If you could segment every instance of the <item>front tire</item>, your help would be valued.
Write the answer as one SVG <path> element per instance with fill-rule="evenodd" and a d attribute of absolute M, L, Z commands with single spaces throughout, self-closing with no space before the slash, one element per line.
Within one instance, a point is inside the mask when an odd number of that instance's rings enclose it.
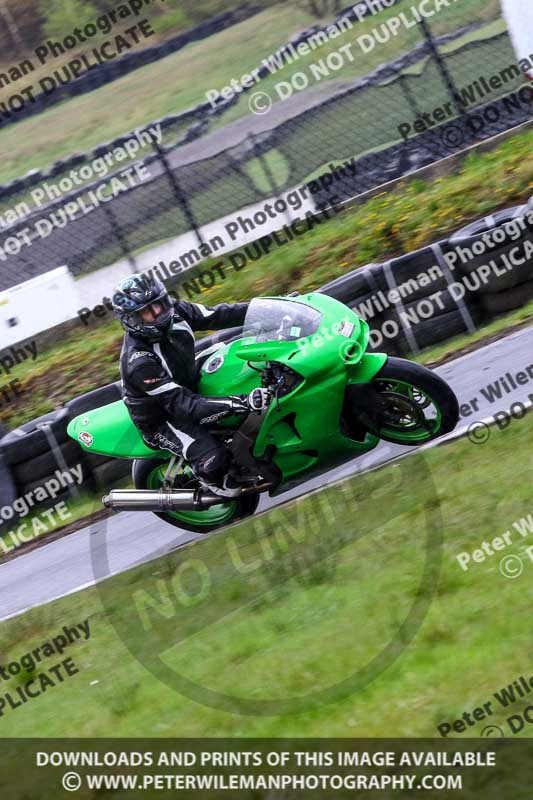
<path fill-rule="evenodd" d="M 221 499 L 221 503 L 201 511 L 182 511 L 159 513 L 153 512 L 157 517 L 174 526 L 197 533 L 205 534 L 254 514 L 259 503 L 259 495 L 248 494 L 241 497 L 230 500 Z M 134 462 L 132 474 L 134 484 L 136 489 L 160 489 L 169 463 L 167 460 L 140 459 Z M 175 488 L 185 488 L 185 482 L 191 487 L 191 478 L 180 473 L 174 483 Z"/>
<path fill-rule="evenodd" d="M 373 379 L 371 385 L 373 393 L 374 407 L 370 422 L 367 414 L 364 423 L 370 432 L 381 439 L 398 445 L 419 446 L 454 430 L 459 420 L 459 404 L 455 393 L 445 381 L 426 367 L 404 359 L 391 357 Z"/>

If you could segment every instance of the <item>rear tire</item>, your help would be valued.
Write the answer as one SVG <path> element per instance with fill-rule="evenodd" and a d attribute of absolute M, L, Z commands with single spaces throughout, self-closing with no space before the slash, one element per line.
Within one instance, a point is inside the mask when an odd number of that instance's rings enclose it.
<path fill-rule="evenodd" d="M 254 514 L 259 503 L 260 494 L 247 494 L 242 497 L 227 501 L 221 497 L 222 503 L 204 511 L 154 513 L 158 517 L 169 524 L 179 528 L 202 534 L 208 533 Z M 134 462 L 132 474 L 135 488 L 140 489 L 155 489 L 160 487 L 169 461 L 160 459 L 141 459 Z"/>

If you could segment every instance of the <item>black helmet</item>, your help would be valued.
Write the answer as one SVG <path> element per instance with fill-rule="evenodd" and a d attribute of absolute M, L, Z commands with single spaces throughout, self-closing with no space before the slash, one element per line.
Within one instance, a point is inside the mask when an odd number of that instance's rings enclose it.
<path fill-rule="evenodd" d="M 112 301 L 114 312 L 126 330 L 153 341 L 161 340 L 171 322 L 173 314 L 173 307 L 167 289 L 158 278 L 140 273 L 130 276 L 122 280 L 116 288 Z M 154 319 L 149 321 L 143 318 L 140 312 L 152 305 L 161 306 L 154 310 Z"/>

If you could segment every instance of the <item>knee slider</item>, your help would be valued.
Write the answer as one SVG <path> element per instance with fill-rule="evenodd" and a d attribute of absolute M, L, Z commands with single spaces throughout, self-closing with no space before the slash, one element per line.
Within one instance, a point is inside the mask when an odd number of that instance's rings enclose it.
<path fill-rule="evenodd" d="M 201 477 L 208 481 L 212 481 L 223 476 L 227 470 L 229 463 L 229 452 L 224 448 L 218 448 L 208 452 L 197 461 L 195 472 Z"/>

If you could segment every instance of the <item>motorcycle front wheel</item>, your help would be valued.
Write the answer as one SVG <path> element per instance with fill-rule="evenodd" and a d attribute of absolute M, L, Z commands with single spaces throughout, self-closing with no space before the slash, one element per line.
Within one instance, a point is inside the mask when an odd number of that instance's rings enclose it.
<path fill-rule="evenodd" d="M 221 497 L 221 503 L 200 511 L 183 511 L 155 513 L 162 520 L 176 527 L 198 533 L 205 534 L 220 528 L 255 513 L 259 502 L 259 495 L 248 494 L 241 497 L 229 500 Z M 133 467 L 133 481 L 136 489 L 145 489 L 156 490 L 162 487 L 169 461 L 163 460 L 135 460 Z M 174 489 L 187 489 L 196 488 L 197 484 L 194 478 L 189 474 L 180 472 L 174 482 Z"/>
<path fill-rule="evenodd" d="M 421 445 L 454 430 L 459 420 L 459 404 L 455 393 L 445 381 L 426 367 L 404 359 L 391 357 L 372 381 L 375 404 L 370 421 L 368 417 L 364 422 L 369 431 L 383 440 L 396 444 L 411 446 Z"/>

